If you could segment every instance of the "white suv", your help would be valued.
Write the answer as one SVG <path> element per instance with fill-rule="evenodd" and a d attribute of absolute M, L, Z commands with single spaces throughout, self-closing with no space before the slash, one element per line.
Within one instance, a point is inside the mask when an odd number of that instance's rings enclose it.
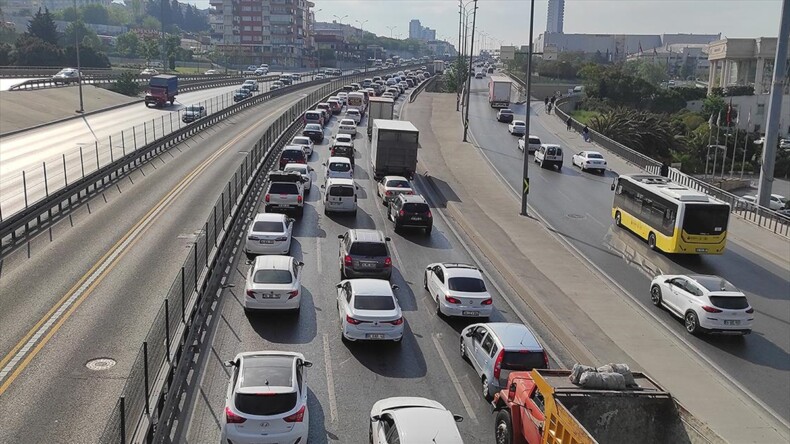
<path fill-rule="evenodd" d="M 561 170 L 563 163 L 563 150 L 559 145 L 551 144 L 541 144 L 539 148 L 535 152 L 534 161 L 539 164 L 542 168 L 546 168 L 556 166 L 557 170 Z"/>
<path fill-rule="evenodd" d="M 226 361 L 224 365 L 232 369 L 227 391 L 225 408 L 221 426 L 221 442 L 244 443 L 261 443 L 306 442 L 309 434 L 309 418 L 305 369 L 313 366 L 301 353 L 273 351 L 241 352 L 231 361 Z"/>
<path fill-rule="evenodd" d="M 455 263 L 436 263 L 427 265 L 424 276 L 424 287 L 429 293 L 437 305 L 437 315 L 489 318 L 492 313 L 493 305 L 492 297 L 488 292 L 479 269 L 471 265 Z"/>

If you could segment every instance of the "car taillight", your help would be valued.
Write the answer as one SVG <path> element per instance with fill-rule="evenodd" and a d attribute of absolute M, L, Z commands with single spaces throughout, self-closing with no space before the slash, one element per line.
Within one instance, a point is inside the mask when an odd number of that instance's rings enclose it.
<path fill-rule="evenodd" d="M 285 237 L 279 237 L 274 240 L 276 241 L 281 242 L 284 241 L 285 241 L 289 238 Z"/>
<path fill-rule="evenodd" d="M 346 255 L 344 258 L 344 265 L 347 266 L 351 266 L 352 264 L 352 259 L 350 255 Z"/>
<path fill-rule="evenodd" d="M 249 237 L 248 235 L 248 240 L 252 240 L 255 241 L 259 240 L 259 237 L 254 235 L 250 235 Z"/>
<path fill-rule="evenodd" d="M 504 350 L 500 350 L 500 351 L 495 361 L 493 372 L 493 376 L 497 381 L 500 377 L 502 363 L 504 356 Z"/>
<path fill-rule="evenodd" d="M 449 295 L 445 295 L 445 300 L 450 303 L 455 304 L 460 304 L 461 302 L 460 300 Z"/>
<path fill-rule="evenodd" d="M 403 210 L 399 210 L 398 214 L 401 218 L 402 217 L 405 215 L 405 211 Z"/>
<path fill-rule="evenodd" d="M 297 195 L 297 203 L 301 203 L 303 202 L 303 198 L 300 194 L 298 197 Z"/>
<path fill-rule="evenodd" d="M 751 307 L 749 308 L 744 312 L 751 314 L 754 313 L 754 309 Z"/>
<path fill-rule="evenodd" d="M 397 325 L 401 325 L 403 322 L 403 318 L 398 318 L 398 319 L 391 321 L 388 322 L 391 324 L 397 326 Z"/>
<path fill-rule="evenodd" d="M 723 311 L 721 310 L 713 307 L 707 306 L 702 306 L 702 309 L 707 312 L 710 313 L 720 313 Z"/>
<path fill-rule="evenodd" d="M 267 194 L 265 195 L 265 199 L 264 199 L 266 203 L 270 202 L 270 196 L 271 195 Z"/>
<path fill-rule="evenodd" d="M 298 290 L 294 290 L 287 293 L 289 294 L 289 298 L 287 299 L 291 299 L 297 296 L 298 296 L 299 292 Z"/>
<path fill-rule="evenodd" d="M 254 298 L 255 296 L 255 294 L 253 290 L 246 290 L 246 296 Z"/>
<path fill-rule="evenodd" d="M 246 420 L 247 419 L 233 413 L 229 406 L 225 408 L 226 422 L 228 424 L 240 424 L 245 422 Z"/>
<path fill-rule="evenodd" d="M 303 405 L 297 412 L 282 419 L 286 422 L 292 423 L 295 422 L 301 422 L 304 420 L 304 416 L 306 408 L 307 407 Z"/>
<path fill-rule="evenodd" d="M 347 315 L 346 318 L 346 322 L 349 324 L 354 325 L 358 325 L 362 322 Z"/>
<path fill-rule="evenodd" d="M 392 265 L 392 261 L 390 257 L 386 257 L 384 261 L 384 266 L 387 267 L 391 267 Z"/>
<path fill-rule="evenodd" d="M 492 299 L 490 298 L 485 300 L 480 304 L 485 305 L 491 305 L 492 303 Z"/>
<path fill-rule="evenodd" d="M 543 352 L 544 364 L 545 368 L 548 369 L 549 367 L 549 358 L 546 352 L 545 351 Z"/>
<path fill-rule="evenodd" d="M 393 192 L 392 194 L 392 191 L 386 191 L 385 194 L 387 196 L 392 196 Z"/>

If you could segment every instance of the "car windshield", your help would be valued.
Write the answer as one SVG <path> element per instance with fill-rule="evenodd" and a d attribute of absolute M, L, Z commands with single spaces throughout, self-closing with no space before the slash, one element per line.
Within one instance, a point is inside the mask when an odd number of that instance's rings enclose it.
<path fill-rule="evenodd" d="M 350 197 L 354 196 L 354 187 L 346 185 L 343 186 L 337 185 L 333 186 L 330 186 L 329 191 L 329 195 L 336 197 Z"/>
<path fill-rule="evenodd" d="M 718 276 L 689 276 L 706 289 L 711 292 L 739 292 L 739 289 L 732 284 L 726 280 Z"/>
<path fill-rule="evenodd" d="M 712 304 L 717 308 L 737 310 L 740 309 L 745 309 L 749 307 L 749 304 L 746 297 L 738 297 L 716 296 L 710 296 L 709 298 Z"/>
<path fill-rule="evenodd" d="M 542 351 L 518 351 L 520 352 L 505 351 L 503 358 L 501 368 L 509 370 L 520 370 L 527 371 L 536 368 L 546 368 L 546 364 L 544 355 Z"/>
<path fill-rule="evenodd" d="M 265 416 L 278 415 L 290 411 L 296 406 L 297 396 L 296 392 L 280 393 L 275 394 L 265 393 L 265 397 L 258 394 L 249 394 L 237 393 L 235 396 L 235 405 L 237 410 L 250 415 Z"/>
<path fill-rule="evenodd" d="M 394 299 L 388 296 L 360 295 L 356 295 L 354 299 L 354 308 L 362 310 L 392 310 L 395 308 Z"/>
<path fill-rule="evenodd" d="M 386 184 L 386 187 L 395 188 L 410 188 L 410 185 L 408 181 L 401 179 L 395 179 L 393 180 L 388 180 Z"/>
<path fill-rule="evenodd" d="M 503 109 L 499 111 L 501 112 L 499 113 L 504 114 L 513 114 L 513 111 L 509 109 Z"/>
<path fill-rule="evenodd" d="M 340 172 L 346 172 L 350 171 L 351 167 L 350 163 L 338 162 L 333 162 L 329 164 L 329 169 L 333 171 Z"/>
<path fill-rule="evenodd" d="M 427 204 L 421 203 L 405 203 L 403 206 L 403 211 L 407 213 L 425 213 L 429 212 L 429 208 Z"/>
<path fill-rule="evenodd" d="M 349 110 L 348 112 L 347 110 L 347 115 L 358 116 L 360 115 L 359 111 L 355 110 Z"/>
<path fill-rule="evenodd" d="M 517 121 L 512 124 L 515 126 L 525 126 L 525 123 L 520 121 Z"/>
<path fill-rule="evenodd" d="M 351 136 L 349 135 L 337 135 L 336 137 L 336 141 L 338 142 L 342 142 L 351 143 L 352 141 Z"/>
<path fill-rule="evenodd" d="M 320 125 L 316 124 L 307 124 L 305 128 L 306 131 L 321 131 L 321 129 Z"/>
<path fill-rule="evenodd" d="M 200 112 L 200 107 L 196 106 L 189 106 L 185 108 L 185 112 Z"/>
<path fill-rule="evenodd" d="M 355 242 L 351 247 L 349 252 L 351 255 L 368 256 L 376 256 L 380 257 L 387 256 L 388 254 L 386 246 L 382 243 L 362 242 Z"/>
<path fill-rule="evenodd" d="M 719 235 L 727 230 L 729 215 L 729 206 L 721 205 L 687 204 L 685 207 L 685 213 L 683 223 L 683 230 L 689 234 L 702 235 Z"/>
<path fill-rule="evenodd" d="M 285 231 L 283 223 L 279 221 L 257 221 L 254 222 L 252 231 L 259 233 L 281 233 Z"/>
<path fill-rule="evenodd" d="M 298 194 L 298 189 L 296 184 L 292 183 L 273 183 L 270 185 L 269 192 L 271 194 Z"/>
<path fill-rule="evenodd" d="M 292 283 L 292 276 L 290 270 L 285 270 L 265 269 L 263 270 L 257 270 L 253 277 L 253 283 L 279 284 L 288 284 Z"/>
<path fill-rule="evenodd" d="M 355 124 L 354 120 L 348 119 L 344 119 L 342 120 L 341 121 L 341 125 L 345 125 L 356 126 L 356 122 Z"/>
<path fill-rule="evenodd" d="M 588 158 L 595 159 L 603 159 L 603 156 L 597 153 L 588 153 L 587 156 Z"/>
<path fill-rule="evenodd" d="M 306 174 L 307 172 L 307 165 L 303 164 L 288 164 L 284 169 L 284 171 L 296 171 L 300 173 L 301 174 Z"/>
<path fill-rule="evenodd" d="M 310 139 L 306 137 L 295 137 L 293 140 L 293 144 L 304 145 L 309 145 L 310 143 Z"/>
<path fill-rule="evenodd" d="M 448 279 L 448 286 L 451 291 L 468 292 L 486 292 L 486 288 L 484 282 L 480 279 L 472 277 L 455 277 Z"/>
<path fill-rule="evenodd" d="M 304 158 L 304 152 L 300 149 L 290 149 L 288 150 L 284 150 L 282 153 L 282 158 L 287 159 L 300 159 Z"/>

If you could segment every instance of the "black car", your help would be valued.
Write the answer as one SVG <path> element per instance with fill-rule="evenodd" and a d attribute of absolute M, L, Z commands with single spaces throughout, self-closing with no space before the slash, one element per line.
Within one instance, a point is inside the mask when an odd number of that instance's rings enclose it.
<path fill-rule="evenodd" d="M 330 157 L 344 157 L 348 158 L 351 162 L 352 166 L 354 166 L 354 153 L 355 151 L 353 145 L 337 144 L 333 145 L 330 151 Z"/>
<path fill-rule="evenodd" d="M 323 142 L 324 136 L 322 128 L 319 124 L 307 124 L 303 130 L 302 135 L 309 137 L 315 143 L 319 143 Z"/>
<path fill-rule="evenodd" d="M 422 196 L 414 194 L 410 195 L 404 194 L 400 194 L 390 202 L 388 210 L 388 218 L 394 222 L 394 231 L 398 232 L 404 227 L 411 227 L 424 228 L 426 234 L 431 234 L 433 222 L 431 211 L 426 201 Z"/>
<path fill-rule="evenodd" d="M 511 109 L 503 108 L 505 109 L 500 109 L 497 114 L 497 120 L 500 122 L 510 123 L 512 122 L 514 118 L 514 114 L 512 110 Z"/>
<path fill-rule="evenodd" d="M 305 154 L 304 149 L 299 146 L 289 146 L 285 147 L 281 153 L 279 163 L 279 169 L 281 170 L 289 163 L 294 163 L 307 164 L 307 158 Z"/>
<path fill-rule="evenodd" d="M 234 92 L 233 99 L 235 102 L 238 102 L 249 98 L 252 97 L 252 92 L 245 88 L 244 88 L 237 90 Z"/>

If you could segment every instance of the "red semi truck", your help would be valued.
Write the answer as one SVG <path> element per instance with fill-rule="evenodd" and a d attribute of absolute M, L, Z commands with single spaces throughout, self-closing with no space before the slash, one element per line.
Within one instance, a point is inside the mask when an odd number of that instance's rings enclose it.
<path fill-rule="evenodd" d="M 145 105 L 149 108 L 152 104 L 158 107 L 165 106 L 168 101 L 172 106 L 178 91 L 178 80 L 177 76 L 171 75 L 157 75 L 151 77 L 149 81 L 148 91 L 145 97 Z"/>

